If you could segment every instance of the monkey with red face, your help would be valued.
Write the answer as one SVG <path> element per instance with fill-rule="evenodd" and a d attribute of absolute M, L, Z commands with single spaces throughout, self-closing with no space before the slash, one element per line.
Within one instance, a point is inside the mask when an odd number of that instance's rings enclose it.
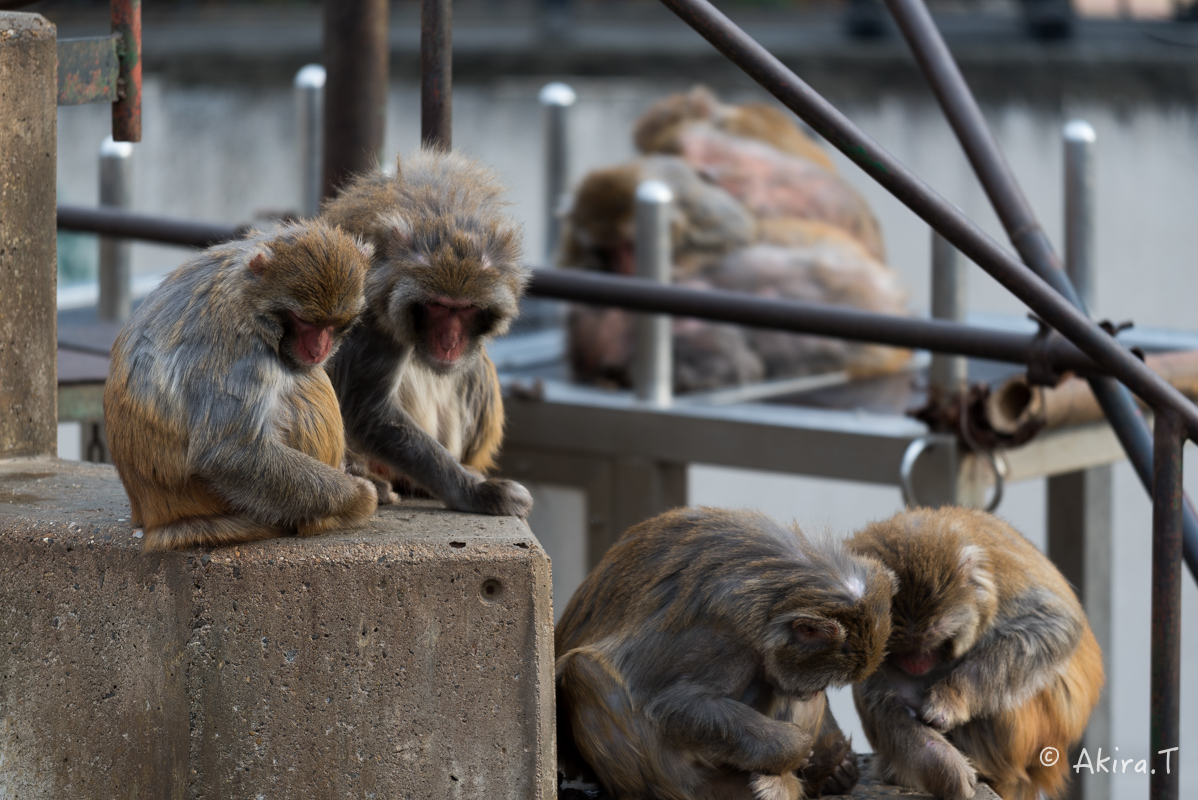
<path fill-rule="evenodd" d="M 515 481 L 483 477 L 493 463 L 502 439 L 503 410 L 498 377 L 485 351 L 485 341 L 508 330 L 529 275 L 520 262 L 521 230 L 506 214 L 501 188 L 493 172 L 465 156 L 428 149 L 400 161 L 395 176 L 378 172 L 359 177 L 323 208 L 321 218 L 362 237 L 376 247 L 366 282 L 366 312 L 346 344 L 327 367 L 341 405 L 347 438 L 359 468 L 378 482 L 384 500 L 391 500 L 390 487 L 416 485 L 456 510 L 499 515 L 526 516 L 532 506 L 531 494 Z"/>
<path fill-rule="evenodd" d="M 294 533 L 305 535 L 362 524 L 376 509 L 376 493 L 371 483 L 344 473 L 344 437 L 336 397 L 321 364 L 334 352 L 363 307 L 362 289 L 370 247 L 327 225 L 309 222 L 251 233 L 246 239 L 214 246 L 174 271 L 141 304 L 114 343 L 104 400 L 110 454 L 129 497 L 134 522 L 145 527 L 145 548 L 153 550 L 233 543 Z"/>

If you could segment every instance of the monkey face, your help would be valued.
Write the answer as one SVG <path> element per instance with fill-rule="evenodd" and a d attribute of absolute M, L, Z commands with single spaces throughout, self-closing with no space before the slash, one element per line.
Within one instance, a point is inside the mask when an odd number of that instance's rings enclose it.
<path fill-rule="evenodd" d="M 474 361 L 486 338 L 504 333 L 518 311 L 518 300 L 528 276 L 518 260 L 518 239 L 516 229 L 491 221 L 444 216 L 412 221 L 393 215 L 388 218 L 389 231 L 381 259 L 373 269 L 368 295 L 384 298 L 382 303 L 375 303 L 378 318 L 400 344 L 411 346 L 417 358 L 437 373 L 451 373 Z"/>
<path fill-rule="evenodd" d="M 984 550 L 968 542 L 959 529 L 949 524 L 927 525 L 932 519 L 928 510 L 918 510 L 869 527 L 854 536 L 848 545 L 856 552 L 875 557 L 895 572 L 898 584 L 891 611 L 892 621 L 888 660 L 910 676 L 922 676 L 959 658 L 973 646 L 995 612 L 996 597 Z"/>
<path fill-rule="evenodd" d="M 321 365 L 334 351 L 365 305 L 363 289 L 368 259 L 374 249 L 335 229 L 317 221 L 303 227 L 284 233 L 251 258 L 246 267 L 253 277 L 249 290 L 251 300 L 263 320 L 278 336 L 280 358 L 292 368 L 310 369 Z"/>

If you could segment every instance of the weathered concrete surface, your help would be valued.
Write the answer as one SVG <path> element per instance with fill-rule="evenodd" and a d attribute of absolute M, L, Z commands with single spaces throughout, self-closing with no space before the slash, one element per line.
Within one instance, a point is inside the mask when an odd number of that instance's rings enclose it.
<path fill-rule="evenodd" d="M 382 509 L 367 529 L 307 539 L 285 538 L 242 546 L 164 554 L 143 554 L 119 481 L 110 467 L 42 459 L 0 460 L 0 797 L 35 798 L 474 798 L 551 798 L 556 791 L 552 709 L 552 621 L 548 559 L 522 521 L 446 512 L 427 502 Z"/>
<path fill-rule="evenodd" d="M 56 392 L 56 192 L 57 56 L 55 27 L 38 14 L 0 11 L 0 458 L 21 455 L 54 455 L 57 442 Z"/>

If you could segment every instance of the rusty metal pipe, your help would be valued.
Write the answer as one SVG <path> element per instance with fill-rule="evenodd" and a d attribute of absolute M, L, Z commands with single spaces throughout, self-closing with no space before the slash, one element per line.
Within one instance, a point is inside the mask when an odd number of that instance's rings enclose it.
<path fill-rule="evenodd" d="M 326 0 L 324 8 L 323 61 L 327 74 L 325 86 L 322 197 L 332 197 L 351 176 L 378 168 L 383 144 L 389 55 L 388 48 L 388 0 Z"/>
<path fill-rule="evenodd" d="M 451 0 L 422 0 L 421 9 L 421 139 L 423 147 L 438 148 L 447 151 L 452 148 L 452 5 Z"/>
<path fill-rule="evenodd" d="M 141 96 L 142 84 L 141 41 L 141 0 L 110 0 L 112 33 L 121 37 L 116 47 L 119 65 L 118 86 L 118 100 L 112 104 L 112 138 L 118 142 L 140 142 L 142 131 Z"/>
<path fill-rule="evenodd" d="M 1004 227 L 1011 242 L 1026 265 L 1083 314 L 1086 306 L 1062 265 L 994 137 L 976 101 L 923 0 L 885 0 L 921 68 Z M 1152 435 L 1130 392 L 1111 377 L 1095 376 L 1089 380 L 1092 391 L 1147 492 L 1153 492 Z M 1187 498 L 1184 505 L 1184 554 L 1191 574 L 1198 578 L 1198 516 Z"/>
<path fill-rule="evenodd" d="M 1177 414 L 1167 408 L 1156 412 L 1154 429 L 1152 628 L 1151 665 L 1150 751 L 1153 765 L 1149 786 L 1151 800 L 1179 800 L 1179 739 L 1181 576 L 1183 491 L 1182 487 L 1184 428 Z"/>

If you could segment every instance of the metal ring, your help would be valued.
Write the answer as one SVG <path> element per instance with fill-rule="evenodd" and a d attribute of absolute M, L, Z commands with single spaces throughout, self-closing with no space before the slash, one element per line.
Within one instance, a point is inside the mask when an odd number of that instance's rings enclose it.
<path fill-rule="evenodd" d="M 913 440 L 905 450 L 900 467 L 900 486 L 905 506 L 914 507 L 918 505 L 915 495 L 912 479 L 913 468 L 921 455 L 928 449 L 934 445 L 933 438 L 926 435 Z"/>
<path fill-rule="evenodd" d="M 904 452 L 900 467 L 900 486 L 904 504 L 909 507 L 919 506 L 912 480 L 912 474 L 916 463 L 924 452 L 937 444 L 938 436 L 926 435 L 913 440 Z M 994 476 L 994 494 L 984 510 L 990 514 L 997 509 L 1003 498 L 1007 468 L 1005 460 L 988 450 L 980 449 L 975 451 L 984 458 L 990 466 Z"/>

